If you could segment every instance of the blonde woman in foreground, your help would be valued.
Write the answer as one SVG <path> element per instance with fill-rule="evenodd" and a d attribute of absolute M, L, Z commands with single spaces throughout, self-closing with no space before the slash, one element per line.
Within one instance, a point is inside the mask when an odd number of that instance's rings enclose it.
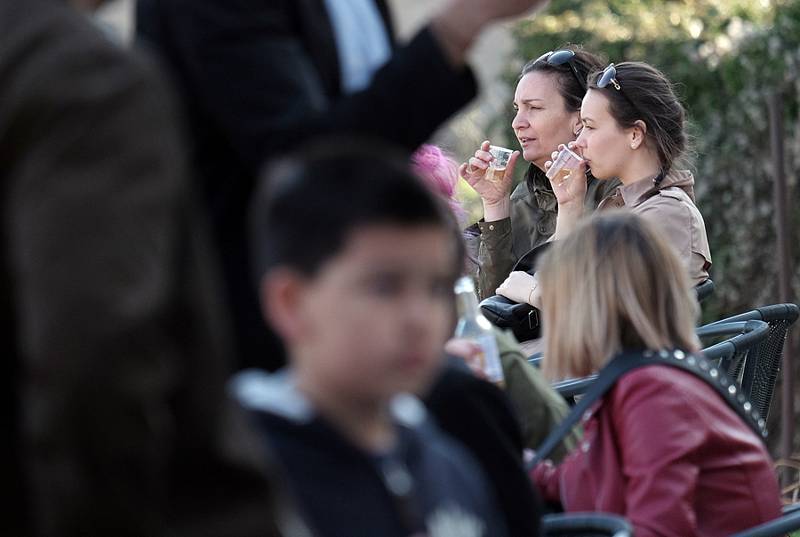
<path fill-rule="evenodd" d="M 530 474 L 545 501 L 560 502 L 565 511 L 603 511 L 623 515 L 632 522 L 637 537 L 722 537 L 777 517 L 780 513 L 779 491 L 769 455 L 761 441 L 709 383 L 689 372 L 666 365 L 647 365 L 624 374 L 584 416 L 584 442 L 557 467 L 546 461 L 533 468 Z M 550 378 L 579 377 L 600 371 L 617 353 L 667 349 L 695 353 L 700 347 L 694 332 L 697 308 L 684 263 L 658 230 L 641 216 L 617 211 L 583 221 L 572 234 L 554 244 L 540 266 L 546 350 L 542 371 Z"/>

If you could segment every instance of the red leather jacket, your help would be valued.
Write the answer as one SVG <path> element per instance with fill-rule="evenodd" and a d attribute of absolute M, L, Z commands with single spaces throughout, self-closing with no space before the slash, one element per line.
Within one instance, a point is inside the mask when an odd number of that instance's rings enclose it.
<path fill-rule="evenodd" d="M 780 516 L 779 489 L 770 458 L 761 441 L 711 387 L 690 373 L 665 366 L 646 366 L 626 374 L 584 417 L 584 441 L 557 468 L 547 461 L 532 469 L 531 476 L 545 500 L 560 502 L 566 511 L 603 511 L 624 515 L 634 525 L 636 537 L 721 537 Z"/>

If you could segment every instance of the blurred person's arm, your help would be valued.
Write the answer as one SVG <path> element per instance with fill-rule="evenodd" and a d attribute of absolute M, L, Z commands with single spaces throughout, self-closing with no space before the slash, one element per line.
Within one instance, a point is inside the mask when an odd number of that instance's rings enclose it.
<path fill-rule="evenodd" d="M 30 41 L 29 68 L 14 80 L 25 100 L 14 109 L 4 153 L 6 254 L 13 295 L 22 400 L 21 431 L 33 515 L 39 535 L 161 535 L 180 518 L 214 529 L 215 516 L 227 501 L 240 501 L 238 516 L 245 520 L 244 503 L 249 493 L 265 519 L 269 513 L 265 482 L 242 461 L 251 446 L 240 442 L 241 424 L 223 399 L 226 368 L 219 348 L 209 344 L 215 323 L 198 324 L 196 308 L 208 305 L 198 274 L 205 270 L 188 257 L 188 235 L 196 239 L 201 230 L 189 228 L 188 184 L 170 97 L 148 65 L 130 57 L 66 16 L 75 25 L 51 26 L 52 40 Z M 264 520 L 249 519 L 259 530 L 247 534 L 236 524 L 227 527 L 227 535 L 264 535 Z M 224 472 L 218 463 L 227 454 L 232 462 Z M 249 488 L 233 486 L 237 479 Z"/>
<path fill-rule="evenodd" d="M 412 150 L 430 136 L 436 128 L 475 96 L 476 84 L 471 71 L 463 65 L 464 45 L 468 49 L 479 29 L 492 20 L 513 14 L 540 2 L 536 0 L 456 0 L 405 46 L 399 47 L 363 91 L 329 100 L 308 48 L 323 46 L 312 36 L 301 34 L 292 0 L 265 2 L 258 0 L 173 0 L 154 3 L 153 23 L 143 16 L 140 24 L 145 34 L 160 32 L 177 62 L 184 84 L 196 95 L 197 103 L 224 132 L 243 163 L 254 173 L 266 157 L 303 143 L 313 136 L 345 132 L 376 136 Z M 474 8 L 467 14 L 466 4 Z M 335 57 L 336 49 L 328 52 Z"/>
<path fill-rule="evenodd" d="M 550 0 L 449 0 L 431 22 L 430 26 L 451 62 L 455 65 L 463 63 L 470 48 L 487 24 L 503 19 L 520 15 L 530 10 L 544 7 Z"/>
<path fill-rule="evenodd" d="M 171 419 L 167 396 L 176 373 L 164 324 L 169 318 L 170 273 L 164 268 L 172 264 L 182 172 L 172 157 L 177 150 L 174 128 L 164 123 L 168 111 L 150 78 L 115 51 L 85 43 L 75 45 L 81 55 L 68 54 L 65 49 L 41 51 L 52 56 L 51 69 L 29 88 L 32 109 L 18 121 L 20 150 L 6 200 L 9 261 L 14 288 L 24 402 L 22 419 L 34 513 L 44 535 L 72 535 L 122 531 L 120 521 L 129 522 L 128 535 L 158 534 L 167 484 L 162 473 L 171 445 Z"/>

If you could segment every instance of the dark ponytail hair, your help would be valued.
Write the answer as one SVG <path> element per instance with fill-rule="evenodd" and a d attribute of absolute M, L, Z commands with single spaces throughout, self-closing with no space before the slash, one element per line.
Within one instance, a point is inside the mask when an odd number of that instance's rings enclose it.
<path fill-rule="evenodd" d="M 581 47 L 576 45 L 568 45 L 556 50 L 572 50 L 576 54 L 570 61 L 583 83 L 581 84 L 573 73 L 568 63 L 557 65 L 549 65 L 546 60 L 538 61 L 534 59 L 526 63 L 522 69 L 519 79 L 532 72 L 538 72 L 549 73 L 557 77 L 557 88 L 564 100 L 566 109 L 572 113 L 580 110 L 583 97 L 585 96 L 589 74 L 603 67 L 604 61 L 601 57 L 585 50 Z"/>
<path fill-rule="evenodd" d="M 632 128 L 639 119 L 646 124 L 646 139 L 649 139 L 657 151 L 661 166 L 660 179 L 664 177 L 683 156 L 687 149 L 688 139 L 685 128 L 686 116 L 684 108 L 678 99 L 672 85 L 665 75 L 657 69 L 643 62 L 624 62 L 615 65 L 617 82 L 620 88 L 618 91 L 612 83 L 600 88 L 596 85 L 603 71 L 598 70 L 589 76 L 589 89 L 602 92 L 609 100 L 609 112 L 622 128 Z"/>

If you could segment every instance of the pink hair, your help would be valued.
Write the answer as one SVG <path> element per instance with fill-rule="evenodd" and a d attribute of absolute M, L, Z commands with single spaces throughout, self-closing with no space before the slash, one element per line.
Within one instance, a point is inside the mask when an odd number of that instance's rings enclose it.
<path fill-rule="evenodd" d="M 467 213 L 455 197 L 455 189 L 459 178 L 458 173 L 458 163 L 442 151 L 439 147 L 429 144 L 423 144 L 413 153 L 411 160 L 412 168 L 417 175 L 421 177 L 433 193 L 445 199 L 458 220 L 462 225 Z"/>

